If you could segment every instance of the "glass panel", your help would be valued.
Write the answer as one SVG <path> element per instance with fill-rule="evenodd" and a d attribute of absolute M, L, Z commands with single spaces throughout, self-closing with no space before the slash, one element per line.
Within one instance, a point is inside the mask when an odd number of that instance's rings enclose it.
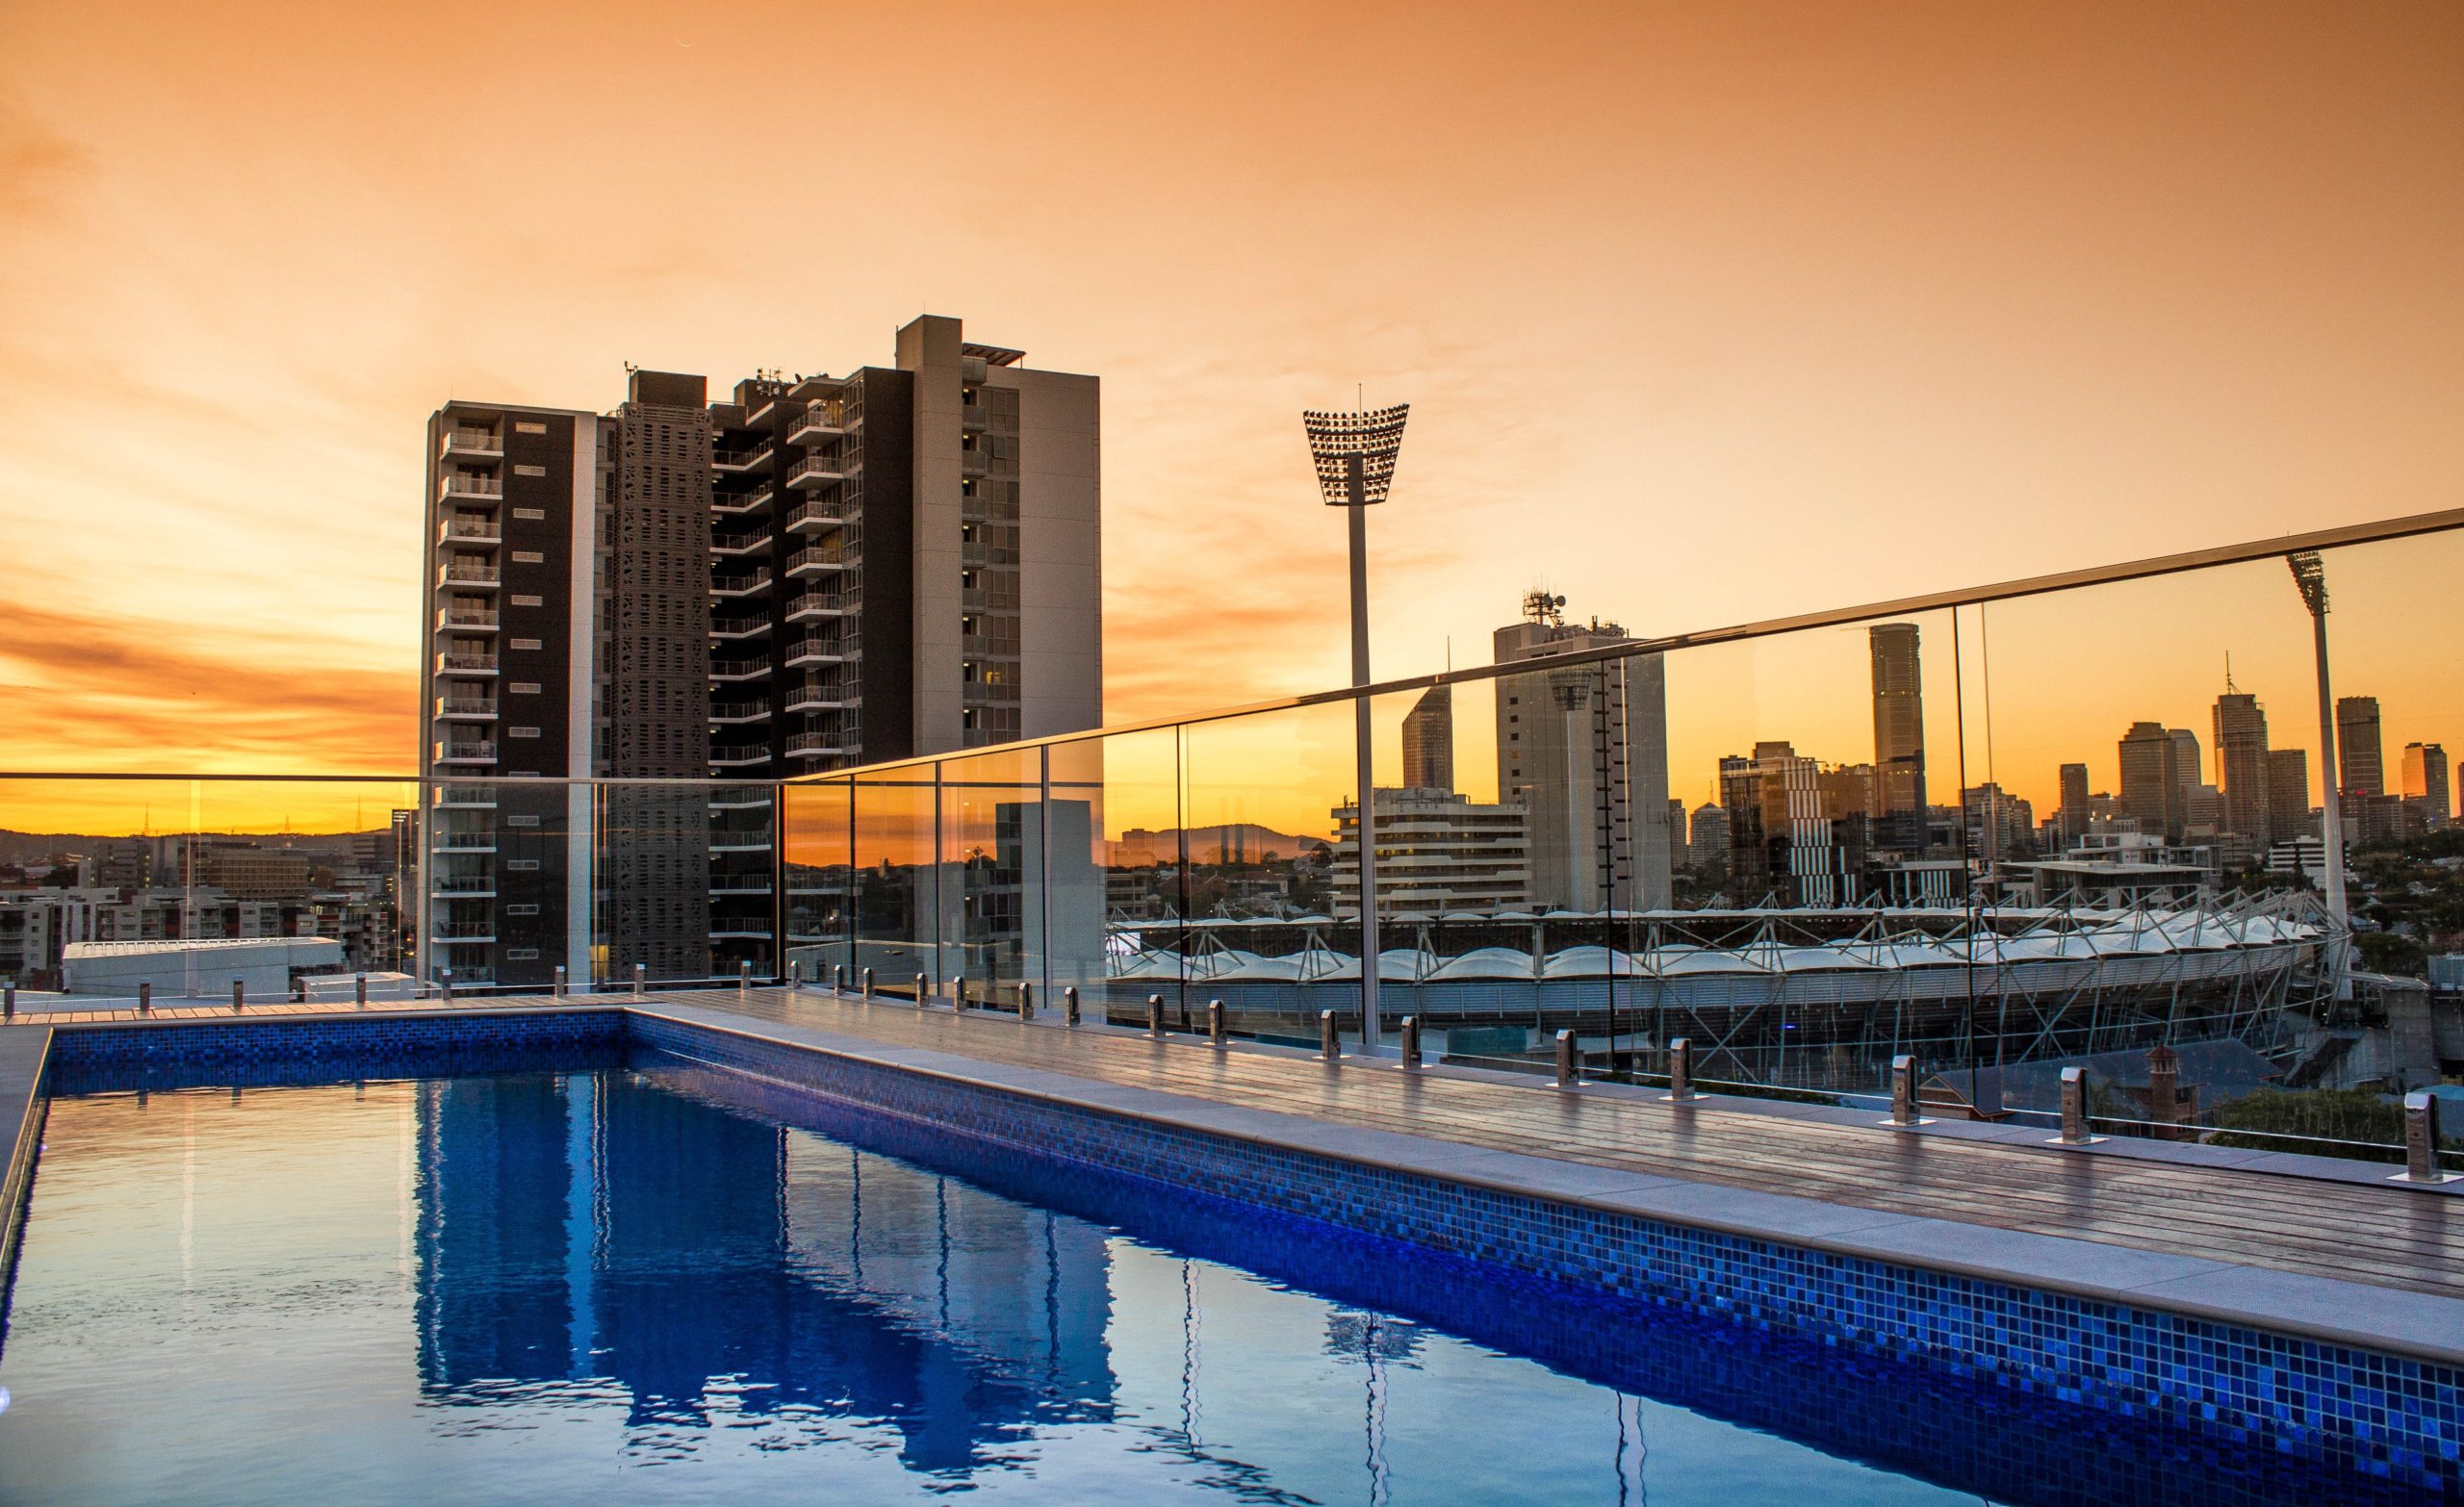
<path fill-rule="evenodd" d="M 938 988 L 934 957 L 940 902 L 940 865 L 937 861 L 937 768 L 927 762 L 897 766 L 856 777 L 854 783 L 854 851 L 857 867 L 856 913 L 852 961 L 857 970 L 872 969 L 880 992 L 911 999 Z"/>
<path fill-rule="evenodd" d="M 1048 832 L 1040 749 L 997 751 L 945 761 L 940 766 L 939 972 L 954 998 L 962 990 L 962 1005 L 980 1004 L 1014 1009 L 1017 986 L 1022 981 L 1043 988 L 1044 906 Z M 1083 833 L 1072 848 L 1084 849 Z"/>
<path fill-rule="evenodd" d="M 851 983 L 854 975 L 854 912 L 855 878 L 852 783 L 844 779 L 818 783 L 792 783 L 783 787 L 783 864 L 788 956 L 808 982 L 832 982 L 842 969 Z"/>
<path fill-rule="evenodd" d="M 750 965 L 752 979 L 762 983 L 783 977 L 784 965 L 780 944 L 783 897 L 780 889 L 779 786 L 766 782 L 723 780 L 706 786 L 709 828 L 710 950 L 712 970 L 722 979 L 738 978 L 741 965 Z"/>
<path fill-rule="evenodd" d="M 1358 859 L 1343 857 L 1338 838 L 1355 783 L 1353 705 L 1347 701 L 1195 724 L 1184 728 L 1184 798 L 1189 856 L 1187 878 L 1188 923 L 1174 949 L 1186 981 L 1177 995 L 1167 995 L 1177 1029 L 1203 1029 L 1206 1001 L 1221 997 L 1235 1030 L 1316 1045 L 1319 1010 L 1334 1009 L 1342 1031 L 1356 1041 L 1360 1010 Z"/>
<path fill-rule="evenodd" d="M 1061 990 L 1078 988 L 1084 1019 L 1106 1020 L 1117 996 L 1124 1022 L 1158 982 L 1178 988 L 1178 929 L 1184 908 L 1177 729 L 1167 728 L 1051 745 L 1046 754 L 1051 789 L 1047 921 L 1049 996 L 1045 1008 L 1058 1007 Z"/>

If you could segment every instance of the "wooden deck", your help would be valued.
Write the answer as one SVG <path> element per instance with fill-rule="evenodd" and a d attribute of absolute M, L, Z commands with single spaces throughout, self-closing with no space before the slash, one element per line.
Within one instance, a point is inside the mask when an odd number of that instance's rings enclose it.
<path fill-rule="evenodd" d="M 2464 1199 L 2372 1180 L 2338 1182 L 2262 1171 L 2108 1156 L 1799 1117 L 1747 1101 L 1675 1106 L 1631 1093 L 1556 1090 L 1544 1078 L 1520 1083 L 1442 1068 L 1408 1074 L 1390 1063 L 1325 1064 L 1310 1054 L 1243 1045 L 1218 1052 L 1198 1038 L 1022 1023 L 1002 1015 L 836 999 L 823 991 L 658 990 L 652 998 L 768 1021 L 791 1023 L 895 1047 L 917 1047 L 1203 1100 L 1569 1162 L 1912 1215 L 2464 1298 Z M 372 1010 L 531 1009 L 549 1005 L 625 1006 L 626 996 L 601 995 L 559 1001 L 544 996 L 372 1004 Z M 249 1006 L 249 1017 L 349 1013 L 345 1004 Z M 157 1019 L 232 1018 L 227 1007 L 157 1009 Z M 135 1019 L 124 1010 L 43 1016 L 41 1024 Z"/>

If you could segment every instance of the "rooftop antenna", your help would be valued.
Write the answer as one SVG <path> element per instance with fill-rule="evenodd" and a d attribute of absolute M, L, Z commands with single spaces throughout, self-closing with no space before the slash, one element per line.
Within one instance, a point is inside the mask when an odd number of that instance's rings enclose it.
<path fill-rule="evenodd" d="M 2238 694 L 2238 689 L 2233 680 L 2230 663 L 2230 652 L 2228 649 L 2224 653 L 2225 680 L 2225 688 L 2226 694 Z"/>

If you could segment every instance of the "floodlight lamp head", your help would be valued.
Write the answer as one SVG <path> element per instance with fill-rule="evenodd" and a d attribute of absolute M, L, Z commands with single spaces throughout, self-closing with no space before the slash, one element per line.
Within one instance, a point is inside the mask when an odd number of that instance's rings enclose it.
<path fill-rule="evenodd" d="M 2323 558 L 2318 551 L 2300 551 L 2287 555 L 2287 563 L 2308 609 L 2315 616 L 2323 615 L 2328 609 L 2328 596 L 2324 581 Z"/>
<path fill-rule="evenodd" d="M 1388 495 L 1410 405 L 1402 404 L 1365 413 L 1304 411 L 1304 424 L 1325 504 L 1332 506 L 1380 503 Z"/>

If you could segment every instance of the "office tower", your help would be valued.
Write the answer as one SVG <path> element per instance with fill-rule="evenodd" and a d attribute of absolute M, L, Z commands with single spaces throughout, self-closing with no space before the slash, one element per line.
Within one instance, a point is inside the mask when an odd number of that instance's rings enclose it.
<path fill-rule="evenodd" d="M 1690 867 L 1699 875 L 1707 875 L 1726 866 L 1731 841 L 1730 812 L 1720 805 L 1707 802 L 1692 811 L 1688 854 Z"/>
<path fill-rule="evenodd" d="M 1909 856 L 1921 856 L 1926 844 L 1926 805 L 1919 628 L 1914 623 L 1874 625 L 1869 630 L 1877 791 L 1871 811 L 1876 820 L 1875 845 Z"/>
<path fill-rule="evenodd" d="M 2118 744 L 2119 798 L 2123 810 L 2137 821 L 2142 831 L 2178 841 L 2186 822 L 2188 797 L 2180 766 L 2180 747 L 2172 732 L 2153 721 L 2134 722 Z"/>
<path fill-rule="evenodd" d="M 2407 743 L 2403 752 L 2403 793 L 2408 804 L 2417 803 L 2426 830 L 2447 827 L 2452 816 L 2448 758 L 2441 744 Z"/>
<path fill-rule="evenodd" d="M 1497 743 L 1502 803 L 1527 810 L 1531 901 L 1538 907 L 1585 911 L 1664 908 L 1671 901 L 1664 665 L 1657 654 L 1640 654 L 1557 670 L 1506 676 L 1497 681 Z M 1582 626 L 1564 623 L 1557 599 L 1537 591 L 1526 597 L 1524 621 L 1495 631 L 1495 661 L 1502 665 L 1540 660 L 1631 641 L 1620 626 L 1595 619 Z"/>
<path fill-rule="evenodd" d="M 2375 796 L 2385 793 L 2379 704 L 2375 696 L 2340 697 L 2336 702 L 2337 748 L 2339 790 L 2349 795 Z"/>
<path fill-rule="evenodd" d="M 2169 731 L 2175 745 L 2175 765 L 2178 803 L 2187 822 L 2197 819 L 2193 809 L 2199 800 L 2197 790 L 2201 783 L 2202 764 L 2199 745 L 2194 733 L 2188 729 L 2173 728 Z M 2211 823 L 2220 822 L 2220 814 L 2211 814 Z"/>
<path fill-rule="evenodd" d="M 1864 859 L 1865 820 L 1852 805 L 1860 782 L 1840 779 L 1784 741 L 1761 741 L 1750 756 L 1727 755 L 1720 760 L 1720 787 L 1729 821 L 1731 895 L 1741 905 L 1758 905 L 1768 898 L 1783 906 L 1835 906 L 1854 903 Z"/>
<path fill-rule="evenodd" d="M 2002 789 L 1996 782 L 1989 782 L 1964 791 L 1964 812 L 1969 835 L 1970 852 L 1989 863 L 1999 862 L 2027 848 L 2035 830 L 2033 804 Z"/>
<path fill-rule="evenodd" d="M 2075 841 L 2087 831 L 2091 817 L 2091 797 L 2087 765 L 2083 763 L 2065 763 L 2059 769 L 2060 805 L 2058 808 L 2058 829 L 2065 841 Z"/>
<path fill-rule="evenodd" d="M 2222 829 L 2246 840 L 2262 854 L 2273 838 L 2271 815 L 2268 731 L 2264 709 L 2254 696 L 2232 689 L 2228 680 L 2228 690 L 2216 701 L 2213 712 L 2217 784 L 2222 796 Z"/>
<path fill-rule="evenodd" d="M 2302 835 L 2317 835 L 2310 803 L 2306 750 L 2271 748 L 2268 756 L 2272 842 L 2280 842 Z"/>
<path fill-rule="evenodd" d="M 965 343 L 959 319 L 926 316 L 897 332 L 895 363 L 834 378 L 757 374 L 713 404 L 701 375 L 637 370 L 613 415 L 451 402 L 431 421 L 423 775 L 748 781 L 736 787 L 634 784 L 526 792 L 497 783 L 432 790 L 431 879 L 420 888 L 438 942 L 425 971 L 452 965 L 461 979 L 544 985 L 561 962 L 577 981 L 643 964 L 654 979 L 776 970 L 784 944 L 770 780 L 849 765 L 1091 728 L 1101 723 L 1098 379 L 1025 368 L 1020 350 Z"/>
<path fill-rule="evenodd" d="M 1424 692 L 1405 718 L 1402 727 L 1403 787 L 1407 789 L 1451 791 L 1454 787 L 1452 756 L 1451 687 L 1440 684 Z"/>

